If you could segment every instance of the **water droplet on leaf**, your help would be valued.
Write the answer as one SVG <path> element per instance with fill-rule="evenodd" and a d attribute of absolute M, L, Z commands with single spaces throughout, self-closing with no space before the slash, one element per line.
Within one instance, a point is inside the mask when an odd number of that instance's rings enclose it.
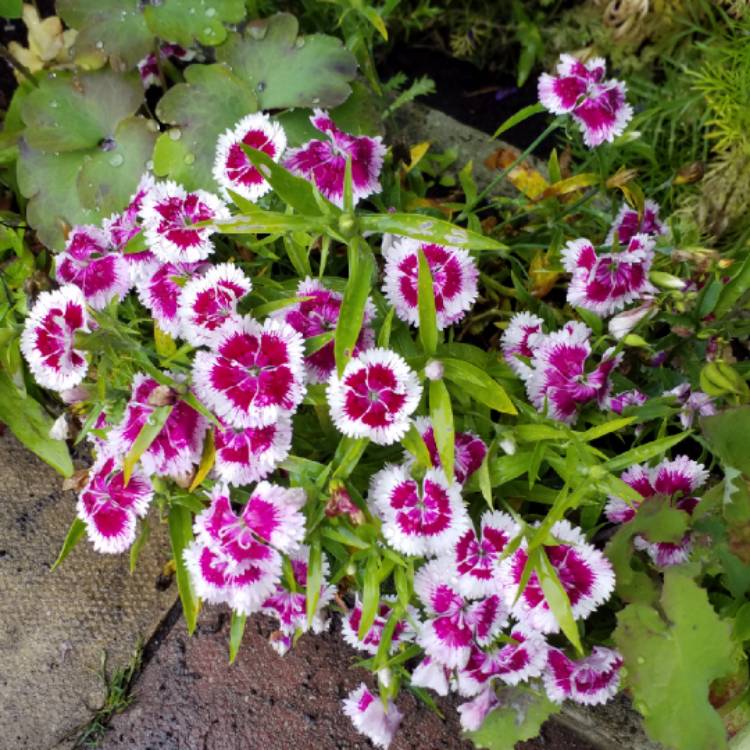
<path fill-rule="evenodd" d="M 206 9 L 205 14 L 207 17 L 211 17 L 215 16 L 216 12 L 216 8 L 210 7 Z"/>
<path fill-rule="evenodd" d="M 118 167 L 122 165 L 124 161 L 124 156 L 120 153 L 114 153 L 109 159 L 110 165 L 114 167 Z"/>
<path fill-rule="evenodd" d="M 190 165 L 192 165 L 195 161 L 195 154 L 191 153 L 189 153 L 185 155 L 184 160 L 185 164 Z"/>
<path fill-rule="evenodd" d="M 170 139 L 176 141 L 180 139 L 182 134 L 180 129 L 178 128 L 174 128 L 169 131 L 169 135 Z"/>
<path fill-rule="evenodd" d="M 258 92 L 262 93 L 266 88 L 266 83 L 262 81 L 257 84 L 256 88 Z"/>

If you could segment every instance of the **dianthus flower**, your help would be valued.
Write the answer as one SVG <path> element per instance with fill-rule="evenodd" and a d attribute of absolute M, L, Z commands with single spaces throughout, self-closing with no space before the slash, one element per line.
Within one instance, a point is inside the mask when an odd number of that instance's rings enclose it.
<path fill-rule="evenodd" d="M 216 454 L 214 466 L 214 472 L 219 479 L 227 484 L 239 486 L 256 482 L 268 476 L 289 455 L 292 439 L 292 431 L 291 418 L 286 414 L 280 414 L 274 422 L 263 427 L 234 427 L 220 420 L 221 424 L 215 431 L 215 442 Z"/>
<path fill-rule="evenodd" d="M 454 473 L 456 481 L 462 484 L 480 467 L 487 453 L 487 446 L 478 436 L 470 432 L 456 432 L 454 438 Z M 428 450 L 432 464 L 435 468 L 441 468 L 440 458 L 435 439 L 433 427 L 429 418 L 417 417 L 415 423 Z"/>
<path fill-rule="evenodd" d="M 629 503 L 616 496 L 610 496 L 605 508 L 605 514 L 610 523 L 626 523 L 634 517 L 640 503 L 654 497 L 667 497 L 676 509 L 682 510 L 691 515 L 701 499 L 693 495 L 704 485 L 708 478 L 708 472 L 703 465 L 681 455 L 672 460 L 665 459 L 656 466 L 651 468 L 646 465 L 632 466 L 621 475 L 621 480 L 637 491 L 642 496 L 643 501 Z M 688 560 L 692 545 L 690 531 L 678 542 L 650 542 L 641 535 L 637 535 L 633 541 L 635 547 L 647 552 L 656 565 L 663 567 L 683 563 Z"/>
<path fill-rule="evenodd" d="M 318 280 L 307 278 L 298 284 L 296 295 L 301 300 L 272 314 L 273 318 L 283 320 L 302 335 L 306 340 L 335 330 L 338 320 L 343 298 L 341 294 L 327 288 Z M 330 340 L 316 351 L 304 357 L 308 383 L 323 383 L 328 380 L 335 368 L 334 340 Z M 374 304 L 368 299 L 365 309 L 362 327 L 353 351 L 354 356 L 374 345 L 375 336 L 371 324 L 375 314 Z"/>
<path fill-rule="evenodd" d="M 609 598 L 614 588 L 614 574 L 610 563 L 601 552 L 586 542 L 584 534 L 565 520 L 553 524 L 550 534 L 558 543 L 543 548 L 569 599 L 574 619 L 584 619 Z M 508 605 L 512 607 L 512 613 L 522 624 L 544 633 L 559 633 L 560 626 L 547 601 L 536 572 L 532 573 L 526 585 L 518 596 L 519 587 L 528 558 L 525 543 L 507 559 L 507 574 L 511 584 L 504 589 Z"/>
<path fill-rule="evenodd" d="M 534 353 L 533 344 L 537 336 L 543 336 L 543 319 L 536 315 L 525 311 L 514 314 L 502 336 L 502 349 L 504 358 L 513 371 L 522 379 L 526 379 L 531 376 L 532 372 L 531 368 L 526 360 L 531 360 Z"/>
<path fill-rule="evenodd" d="M 643 234 L 653 237 L 667 233 L 664 225 L 659 219 L 659 206 L 655 201 L 648 199 L 644 203 L 642 214 L 625 204 L 621 207 L 605 240 L 605 244 L 612 245 L 616 236 L 619 245 L 626 246 L 635 235 Z"/>
<path fill-rule="evenodd" d="M 202 190 L 188 193 L 184 188 L 172 181 L 157 183 L 143 200 L 140 215 L 147 244 L 157 258 L 163 262 L 196 262 L 208 258 L 215 249 L 210 237 L 216 230 L 210 226 L 198 227 L 193 225 L 203 222 L 229 218 L 228 208 L 217 196 Z"/>
<path fill-rule="evenodd" d="M 716 410 L 712 397 L 700 390 L 693 390 L 688 383 L 683 383 L 676 387 L 665 392 L 663 396 L 675 396 L 681 406 L 680 417 L 680 421 L 683 428 L 687 430 L 693 425 L 696 416 L 702 417 L 714 415 Z"/>
<path fill-rule="evenodd" d="M 153 188 L 155 183 L 152 175 L 147 172 L 142 177 L 135 193 L 131 198 L 129 204 L 122 213 L 114 214 L 104 221 L 103 226 L 109 237 L 109 241 L 113 250 L 122 252 L 128 243 L 141 232 L 141 226 L 139 220 L 139 213 L 146 196 Z M 129 253 L 123 253 L 123 257 L 128 267 L 131 285 L 140 286 L 144 281 L 152 276 L 161 265 L 151 251 L 147 249 L 139 252 Z"/>
<path fill-rule="evenodd" d="M 610 388 L 609 376 L 621 359 L 621 355 L 614 355 L 611 349 L 605 352 L 600 362 L 594 369 L 587 373 L 586 366 L 591 354 L 590 329 L 582 323 L 570 322 L 558 331 L 534 340 L 534 352 L 531 364 L 531 373 L 526 382 L 527 395 L 538 411 L 544 410 L 546 404 L 550 417 L 571 424 L 576 421 L 579 407 L 595 399 L 601 407 L 606 403 Z"/>
<path fill-rule="evenodd" d="M 385 709 L 381 699 L 368 690 L 365 684 L 361 683 L 359 687 L 350 693 L 347 698 L 342 701 L 344 713 L 348 716 L 357 730 L 362 734 L 370 739 L 374 745 L 384 749 L 388 748 L 402 720 L 402 714 L 395 704 L 391 701 Z"/>
<path fill-rule="evenodd" d="M 82 382 L 89 367 L 84 351 L 75 348 L 75 333 L 89 331 L 85 299 L 81 289 L 71 283 L 53 291 L 40 293 L 27 318 L 20 342 L 21 350 L 36 381 L 40 386 L 59 391 L 70 389 Z"/>
<path fill-rule="evenodd" d="M 430 656 L 424 656 L 420 662 L 414 669 L 411 675 L 410 681 L 412 685 L 427 688 L 433 690 L 439 695 L 444 696 L 448 695 L 451 684 L 453 671 L 440 662 L 431 658 Z"/>
<path fill-rule="evenodd" d="M 561 702 L 567 699 L 584 705 L 595 705 L 605 703 L 615 696 L 619 686 L 620 672 L 623 662 L 621 655 L 615 650 L 597 646 L 593 648 L 590 655 L 577 661 L 572 660 L 560 649 L 549 649 L 547 668 L 543 676 L 544 686 L 550 701 Z"/>
<path fill-rule="evenodd" d="M 179 305 L 184 286 L 189 280 L 198 275 L 209 266 L 204 263 L 179 263 L 158 264 L 155 271 L 148 280 L 138 285 L 137 290 L 140 301 L 151 313 L 157 325 L 163 331 L 174 337 L 181 335 L 181 323 L 179 313 Z"/>
<path fill-rule="evenodd" d="M 454 569 L 453 579 L 460 594 L 470 598 L 477 598 L 500 592 L 507 583 L 501 557 L 506 546 L 520 531 L 517 523 L 508 515 L 500 511 L 486 511 L 481 518 L 481 529 L 478 536 L 473 526 L 466 530 L 446 556 Z"/>
<path fill-rule="evenodd" d="M 573 306 L 590 310 L 603 318 L 623 309 L 626 305 L 656 291 L 647 278 L 654 258 L 652 238 L 638 233 L 620 251 L 613 253 L 598 253 L 588 240 L 580 239 L 568 242 L 562 252 L 562 262 L 564 269 L 573 275 L 568 288 L 567 301 Z"/>
<path fill-rule="evenodd" d="M 265 113 L 254 113 L 246 116 L 220 136 L 217 145 L 213 173 L 215 181 L 220 185 L 221 191 L 226 200 L 231 200 L 229 189 L 253 203 L 271 190 L 271 186 L 252 162 L 241 146 L 247 146 L 263 152 L 276 162 L 280 160 L 286 147 L 287 141 L 285 132 L 279 123 L 275 122 Z"/>
<path fill-rule="evenodd" d="M 113 299 L 122 300 L 130 289 L 130 279 L 128 266 L 122 255 L 109 251 L 109 238 L 107 232 L 94 226 L 75 226 L 68 237 L 65 250 L 57 256 L 55 275 L 59 282 L 75 284 L 81 289 L 88 305 L 96 310 L 101 310 Z"/>
<path fill-rule="evenodd" d="M 273 424 L 281 415 L 288 415 L 295 411 L 305 395 L 303 359 L 303 342 L 301 336 L 289 326 L 278 321 L 267 319 L 263 324 L 247 317 L 223 327 L 211 351 L 199 351 L 194 359 L 193 380 L 197 392 L 204 402 L 220 417 L 235 427 L 259 427 Z"/>
<path fill-rule="evenodd" d="M 442 470 L 429 469 L 421 480 L 413 479 L 407 465 L 388 465 L 372 478 L 368 498 L 368 502 L 383 522 L 382 532 L 388 544 L 398 551 L 408 555 L 430 556 L 448 552 L 468 527 L 470 523 L 458 483 L 448 483 Z"/>
<path fill-rule="evenodd" d="M 372 348 L 358 354 L 347 363 L 340 379 L 334 370 L 329 380 L 326 393 L 332 419 L 337 428 L 346 436 L 354 438 L 367 438 L 379 445 L 387 445 L 400 441 L 409 429 L 411 415 L 415 410 L 421 397 L 422 389 L 416 374 L 401 356 L 390 350 L 381 348 Z"/>
<path fill-rule="evenodd" d="M 284 164 L 291 172 L 312 182 L 325 197 L 341 208 L 343 204 L 344 182 L 347 158 L 351 159 L 351 168 L 354 204 L 363 199 L 381 190 L 379 178 L 386 149 L 380 137 L 354 136 L 339 130 L 327 112 L 316 108 L 310 120 L 314 127 L 326 136 L 327 140 L 312 139 L 300 147 L 288 151 Z"/>
<path fill-rule="evenodd" d="M 214 490 L 211 506 L 197 516 L 194 524 L 195 540 L 183 553 L 196 592 L 204 600 L 213 603 L 226 603 L 238 613 L 248 615 L 258 611 L 275 592 L 281 576 L 281 553 L 292 554 L 298 550 L 305 532 L 305 519 L 300 510 L 305 501 L 305 490 L 285 488 L 262 481 L 256 487 L 239 515 L 234 512 L 226 492 L 220 487 Z"/>
<path fill-rule="evenodd" d="M 281 582 L 277 584 L 274 593 L 263 602 L 261 609 L 262 613 L 275 617 L 279 623 L 279 630 L 271 636 L 271 646 L 281 655 L 287 653 L 292 646 L 295 633 L 303 633 L 308 631 L 307 608 L 307 583 L 309 556 L 309 547 L 302 545 L 297 551 L 288 555 L 294 581 L 295 589 L 291 591 Z M 328 620 L 324 615 L 324 610 L 336 594 L 336 587 L 328 584 L 329 566 L 324 554 L 322 560 L 322 580 L 315 612 L 312 619 L 310 629 L 316 634 L 324 631 L 328 624 Z"/>
<path fill-rule="evenodd" d="M 609 406 L 610 410 L 617 414 L 622 414 L 625 409 L 631 406 L 638 406 L 642 405 L 648 401 L 648 396 L 639 390 L 635 389 L 626 391 L 610 396 L 609 401 Z"/>
<path fill-rule="evenodd" d="M 469 659 L 464 668 L 458 672 L 458 691 L 461 695 L 470 697 L 478 694 L 496 679 L 500 679 L 507 684 L 514 685 L 541 675 L 546 665 L 548 647 L 543 636 L 530 628 L 518 625 L 510 633 L 511 642 L 494 645 L 486 651 L 474 646 Z"/>
<path fill-rule="evenodd" d="M 240 299 L 251 291 L 252 283 L 240 269 L 231 263 L 224 263 L 212 267 L 200 277 L 193 278 L 186 283 L 179 296 L 178 313 L 180 324 L 181 335 L 186 341 L 194 346 L 209 345 L 217 338 L 223 325 L 229 320 L 238 321 L 237 304 Z"/>
<path fill-rule="evenodd" d="M 159 72 L 159 66 L 156 54 L 152 52 L 137 63 L 137 67 L 144 90 L 153 86 L 161 86 L 161 78 Z M 163 61 L 172 58 L 182 62 L 186 62 L 192 60 L 195 56 L 195 52 L 191 50 L 187 50 L 179 45 L 173 44 L 162 44 L 159 48 L 159 56 Z"/>
<path fill-rule="evenodd" d="M 347 643 L 354 648 L 375 655 L 378 650 L 381 640 L 383 631 L 391 615 L 395 597 L 384 597 L 379 604 L 377 613 L 373 622 L 362 639 L 358 634 L 362 616 L 362 603 L 357 596 L 354 606 L 342 620 L 342 636 Z M 392 634 L 389 652 L 394 653 L 402 643 L 414 640 L 415 632 L 408 620 L 404 618 L 398 621 Z M 409 608 L 409 614 L 412 619 L 416 619 L 416 613 L 413 608 Z"/>
<path fill-rule="evenodd" d="M 461 726 L 464 731 L 477 731 L 482 725 L 488 714 L 500 705 L 500 701 L 493 688 L 487 686 L 478 696 L 472 700 L 459 705 L 457 709 L 459 713 Z"/>
<path fill-rule="evenodd" d="M 474 645 L 489 645 L 508 622 L 508 610 L 500 597 L 496 594 L 477 601 L 470 601 L 460 595 L 452 582 L 452 566 L 444 560 L 431 560 L 419 570 L 414 579 L 414 590 L 425 607 L 427 617 L 420 628 L 417 640 L 430 658 L 450 668 L 462 668 L 466 666 Z"/>
<path fill-rule="evenodd" d="M 606 71 L 605 61 L 601 58 L 594 58 L 585 63 L 568 54 L 562 54 L 554 76 L 544 73 L 539 77 L 538 90 L 539 100 L 546 109 L 555 115 L 570 114 L 579 126 L 583 134 L 584 143 L 591 149 L 606 141 L 611 142 L 624 131 L 633 114 L 632 108 L 626 101 L 626 83 L 613 79 L 603 81 Z"/>
<path fill-rule="evenodd" d="M 136 518 L 145 516 L 153 497 L 153 491 L 150 480 L 144 472 L 136 468 L 131 475 L 129 481 L 125 486 L 123 471 L 116 458 L 105 453 L 98 460 L 90 470 L 87 483 L 79 495 L 77 509 L 79 518 L 85 522 L 88 536 L 96 551 L 104 553 L 119 553 L 124 551 L 136 540 Z"/>
<path fill-rule="evenodd" d="M 419 326 L 418 295 L 418 250 L 422 249 L 431 271 L 438 328 L 441 330 L 461 320 L 474 304 L 477 296 L 478 269 L 474 260 L 466 250 L 454 247 L 423 243 L 409 238 L 400 238 L 382 247 L 385 261 L 383 292 L 389 302 L 394 306 L 397 316 L 407 324 Z"/>
<path fill-rule="evenodd" d="M 165 475 L 178 480 L 184 479 L 190 475 L 194 465 L 200 461 L 207 420 L 184 401 L 180 400 L 177 394 L 168 387 L 161 385 L 154 379 L 142 373 L 137 373 L 133 379 L 131 396 L 120 424 L 113 430 L 111 451 L 115 455 L 127 455 L 142 429 L 158 406 L 172 404 L 172 409 L 163 427 L 140 458 L 140 463 L 147 474 Z"/>

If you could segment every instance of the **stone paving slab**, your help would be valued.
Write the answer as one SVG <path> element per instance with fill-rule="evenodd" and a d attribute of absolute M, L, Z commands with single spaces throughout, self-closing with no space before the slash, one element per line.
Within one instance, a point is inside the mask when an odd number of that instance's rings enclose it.
<path fill-rule="evenodd" d="M 78 731 L 102 704 L 106 691 L 98 673 L 103 653 L 107 652 L 109 669 L 128 662 L 140 637 L 148 640 L 175 600 L 175 584 L 162 591 L 156 581 L 170 555 L 167 534 L 154 517 L 151 521 L 151 537 L 145 545 L 135 574 L 131 577 L 128 570 L 128 556 L 101 555 L 83 538 L 58 570 L 49 572 L 75 514 L 75 494 L 61 491 L 61 477 L 25 449 L 6 431 L 0 438 L 0 589 L 3 599 L 0 621 L 0 748 L 11 750 L 54 750 L 70 747 Z"/>
<path fill-rule="evenodd" d="M 360 750 L 372 750 L 373 745 L 356 731 L 341 710 L 341 700 L 363 680 L 374 687 L 367 671 L 355 667 L 356 652 L 344 643 L 335 618 L 329 632 L 321 635 L 304 634 L 289 653 L 281 658 L 267 643 L 275 624 L 270 619 L 256 614 L 248 619 L 242 645 L 234 665 L 228 665 L 229 610 L 210 607 L 202 612 L 194 637 L 188 637 L 183 618 L 178 619 L 159 644 L 153 644 L 152 654 L 134 688 L 135 701 L 124 713 L 114 717 L 98 750 Z M 390 750 L 472 750 L 473 744 L 462 739 L 457 714 L 451 701 L 434 696 L 445 717 L 441 718 L 404 690 L 397 701 L 405 717 Z M 541 739 L 520 745 L 518 750 L 597 750 L 594 746 L 566 728 L 548 723 Z"/>

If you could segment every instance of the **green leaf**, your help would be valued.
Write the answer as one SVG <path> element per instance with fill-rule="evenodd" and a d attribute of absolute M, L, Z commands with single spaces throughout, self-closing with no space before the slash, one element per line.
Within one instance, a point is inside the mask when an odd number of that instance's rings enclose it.
<path fill-rule="evenodd" d="M 173 405 L 165 405 L 154 408 L 154 409 L 139 432 L 128 453 L 123 460 L 123 472 L 125 486 L 129 481 L 130 477 L 135 466 L 142 455 L 146 452 L 163 428 L 173 409 Z"/>
<path fill-rule="evenodd" d="M 219 232 L 229 234 L 282 234 L 290 232 L 321 231 L 325 228 L 325 221 L 319 217 L 311 217 L 259 210 L 251 214 L 237 215 L 229 219 L 212 222 Z"/>
<path fill-rule="evenodd" d="M 629 416 L 614 419 L 595 426 L 578 435 L 578 437 L 586 442 L 590 442 L 606 435 L 623 429 L 635 421 L 635 417 Z"/>
<path fill-rule="evenodd" d="M 434 432 L 435 440 L 442 468 L 449 483 L 454 482 L 454 461 L 455 435 L 452 406 L 448 390 L 443 380 L 429 382 L 429 396 L 430 416 Z"/>
<path fill-rule="evenodd" d="M 184 72 L 185 82 L 174 86 L 162 97 L 155 110 L 160 121 L 176 127 L 158 137 L 154 155 L 154 173 L 162 177 L 167 176 L 181 183 L 188 190 L 200 188 L 216 192 L 219 188 L 212 175 L 216 141 L 222 133 L 236 124 L 244 116 L 258 110 L 258 103 L 252 87 L 225 66 L 197 64 L 189 66 Z"/>
<path fill-rule="evenodd" d="M 345 289 L 337 323 L 334 349 L 338 375 L 341 376 L 346 365 L 351 357 L 362 327 L 365 309 L 371 286 L 372 277 L 375 270 L 374 258 L 367 244 L 359 238 L 354 238 L 348 246 L 349 266 L 349 278 Z"/>
<path fill-rule="evenodd" d="M 372 625 L 378 612 L 380 601 L 379 559 L 376 553 L 367 558 L 364 576 L 362 594 L 362 614 L 358 632 L 358 636 L 361 641 L 364 638 Z"/>
<path fill-rule="evenodd" d="M 23 2 L 22 0 L 0 0 L 0 17 L 7 18 L 20 18 L 22 14 Z"/>
<path fill-rule="evenodd" d="M 603 468 L 609 471 L 614 472 L 623 470 L 634 464 L 642 463 L 650 459 L 664 454 L 691 434 L 689 430 L 673 436 L 664 437 L 643 445 L 638 446 L 611 459 L 604 464 Z"/>
<path fill-rule="evenodd" d="M 229 655 L 229 663 L 232 664 L 235 660 L 240 647 L 244 632 L 247 618 L 247 614 L 240 614 L 233 610 L 231 615 L 230 628 Z"/>
<path fill-rule="evenodd" d="M 264 110 L 299 107 L 312 107 L 331 108 L 342 104 L 350 94 L 349 82 L 356 76 L 356 61 L 352 53 L 336 38 L 320 34 L 298 37 L 298 20 L 288 13 L 279 13 L 263 21 L 249 26 L 243 34 L 231 33 L 226 43 L 217 50 L 217 61 L 224 62 L 241 78 L 248 81 L 257 95 L 260 108 Z"/>
<path fill-rule="evenodd" d="M 514 750 L 518 742 L 537 737 L 543 723 L 551 716 L 561 710 L 561 706 L 549 700 L 543 692 L 537 692 L 524 685 L 513 687 L 504 687 L 498 691 L 500 706 L 489 713 L 479 729 L 467 734 L 478 747 L 490 750 Z"/>
<path fill-rule="evenodd" d="M 161 0 L 158 4 L 145 5 L 144 15 L 149 28 L 159 38 L 175 43 L 187 48 L 193 45 L 194 41 L 207 46 L 215 46 L 225 41 L 227 33 L 224 23 L 237 23 L 243 20 L 245 13 L 245 0 Z"/>
<path fill-rule="evenodd" d="M 183 557 L 183 552 L 193 540 L 192 525 L 192 514 L 186 507 L 173 503 L 169 510 L 168 523 L 171 545 L 176 571 L 178 589 L 189 636 L 194 632 L 200 607 L 200 602 L 194 591 L 189 572 Z"/>
<path fill-rule="evenodd" d="M 704 435 L 712 450 L 721 460 L 725 466 L 732 466 L 743 472 L 746 476 L 750 477 L 750 455 L 746 441 L 739 438 L 750 435 L 750 406 L 742 406 L 737 408 L 729 409 L 713 416 L 706 417 L 701 420 L 701 427 Z"/>
<path fill-rule="evenodd" d="M 721 318 L 731 312 L 735 305 L 750 287 L 750 255 L 746 255 L 744 260 L 737 272 L 728 283 L 724 286 L 714 309 L 714 313 L 717 318 Z"/>
<path fill-rule="evenodd" d="M 68 26 L 77 30 L 73 51 L 75 59 L 88 58 L 102 53 L 108 56 L 114 69 L 131 68 L 154 50 L 154 34 L 147 26 L 140 3 L 126 3 L 121 0 L 57 0 L 55 6 L 58 14 Z"/>
<path fill-rule="evenodd" d="M 23 101 L 21 112 L 26 129 L 19 147 L 17 178 L 20 191 L 28 200 L 27 219 L 47 246 L 60 249 L 64 244 L 66 229 L 69 225 L 98 222 L 115 211 L 122 210 L 135 190 L 151 153 L 155 135 L 148 121 L 134 114 L 143 101 L 143 92 L 138 75 L 118 75 L 107 69 L 93 73 L 59 74 L 45 79 Z"/>
<path fill-rule="evenodd" d="M 582 654 L 583 650 L 578 629 L 569 598 L 557 574 L 556 570 L 549 560 L 544 549 L 540 548 L 538 552 L 536 571 L 538 579 L 546 600 L 551 610 L 565 635 L 576 649 L 578 653 Z"/>
<path fill-rule="evenodd" d="M 361 458 L 369 443 L 369 439 L 365 438 L 356 439 L 347 437 L 342 437 L 333 460 L 336 466 L 331 478 L 340 480 L 348 478 L 355 469 Z"/>
<path fill-rule="evenodd" d="M 418 302 L 419 324 L 419 337 L 424 353 L 431 356 L 436 352 L 438 341 L 438 334 L 433 280 L 429 264 L 421 247 L 418 250 Z"/>
<path fill-rule="evenodd" d="M 545 111 L 544 107 L 540 102 L 524 107 L 503 122 L 498 128 L 493 135 L 493 139 L 532 116 L 539 114 Z"/>
<path fill-rule="evenodd" d="M 206 437 L 204 441 L 201 459 L 197 470 L 188 491 L 192 493 L 199 487 L 208 475 L 214 465 L 216 456 L 215 439 L 214 430 L 209 427 L 206 433 Z"/>
<path fill-rule="evenodd" d="M 440 359 L 444 367 L 444 376 L 460 387 L 475 400 L 503 413 L 512 414 L 517 414 L 517 411 L 504 389 L 486 372 L 478 367 L 468 362 L 450 358 Z"/>
<path fill-rule="evenodd" d="M 6 424 L 18 440 L 27 448 L 65 477 L 72 476 L 74 469 L 67 445 L 64 441 L 52 439 L 49 435 L 53 422 L 38 402 L 28 395 L 19 392 L 7 372 L 0 370 L 0 421 Z"/>
<path fill-rule="evenodd" d="M 58 555 L 50 570 L 53 571 L 59 566 L 84 535 L 86 530 L 86 525 L 82 519 L 75 518 L 71 525 Z"/>
<path fill-rule="evenodd" d="M 429 450 L 415 424 L 412 422 L 408 431 L 401 441 L 402 446 L 415 457 L 416 461 L 418 467 L 427 468 L 431 467 L 432 463 Z"/>
<path fill-rule="evenodd" d="M 308 564 L 308 571 L 306 587 L 306 611 L 308 628 L 311 626 L 317 609 L 323 577 L 323 562 L 321 542 L 320 538 L 316 536 L 310 543 L 310 550 Z"/>
<path fill-rule="evenodd" d="M 131 576 L 136 571 L 137 562 L 143 547 L 147 541 L 150 535 L 150 527 L 147 519 L 143 519 L 141 526 L 141 531 L 130 549 L 129 558 L 129 568 Z"/>
<path fill-rule="evenodd" d="M 736 647 L 731 637 L 731 624 L 718 617 L 708 600 L 707 593 L 677 567 L 664 572 L 664 584 L 658 610 L 645 603 L 632 603 L 617 615 L 618 625 L 613 638 L 625 661 L 624 685 L 632 692 L 635 707 L 644 715 L 644 725 L 652 738 L 665 745 L 683 750 L 719 750 L 726 747 L 726 732 L 721 717 L 709 701 L 709 688 L 713 680 L 733 672 L 737 667 Z"/>
<path fill-rule="evenodd" d="M 382 214 L 361 214 L 360 219 L 360 226 L 363 231 L 369 231 L 379 233 L 390 233 L 408 237 L 424 242 L 432 242 L 440 244 L 461 247 L 466 249 L 504 251 L 506 246 L 490 238 L 463 228 L 444 220 L 418 214 L 394 213 L 384 213 Z"/>
<path fill-rule="evenodd" d="M 273 160 L 268 154 L 248 146 L 242 146 L 245 152 L 252 163 L 262 172 L 273 189 L 282 200 L 299 212 L 306 215 L 319 216 L 324 214 L 319 205 L 324 204 L 330 214 L 340 214 L 340 209 L 322 196 L 315 197 L 316 190 L 312 183 L 294 175 Z"/>

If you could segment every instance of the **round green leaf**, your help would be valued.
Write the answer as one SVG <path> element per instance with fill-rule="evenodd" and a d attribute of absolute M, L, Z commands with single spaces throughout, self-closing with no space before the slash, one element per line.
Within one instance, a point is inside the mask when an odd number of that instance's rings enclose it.
<path fill-rule="evenodd" d="M 226 39 L 227 33 L 224 23 L 237 23 L 243 20 L 245 13 L 245 4 L 243 0 L 164 0 L 160 3 L 146 6 L 144 13 L 146 22 L 153 33 L 162 39 L 188 47 L 196 40 L 201 44 L 211 46 L 220 44 Z"/>
<path fill-rule="evenodd" d="M 247 114 L 257 111 L 257 101 L 250 87 L 222 64 L 208 65 L 192 65 L 185 70 L 186 81 L 171 88 L 159 102 L 156 112 L 160 120 L 176 127 L 158 138 L 154 156 L 154 172 L 160 176 L 167 176 L 181 183 L 188 189 L 202 188 L 217 191 L 217 186 L 211 174 L 218 136 Z"/>
<path fill-rule="evenodd" d="M 121 0 L 58 0 L 56 8 L 59 15 L 67 25 L 78 30 L 73 50 L 74 54 L 77 59 L 99 53 L 105 54 L 115 68 L 125 67 L 132 68 L 153 50 L 155 41 L 154 34 L 147 26 L 140 3 L 135 0 L 128 2 Z"/>
<path fill-rule="evenodd" d="M 319 34 L 298 38 L 298 21 L 290 14 L 280 13 L 259 24 L 249 27 L 244 34 L 232 33 L 226 43 L 217 50 L 217 58 L 228 64 L 236 74 L 250 83 L 257 94 L 259 105 L 263 110 L 294 107 L 316 107 L 331 108 L 342 104 L 350 94 L 349 82 L 355 77 L 357 66 L 353 54 L 336 38 Z"/>

